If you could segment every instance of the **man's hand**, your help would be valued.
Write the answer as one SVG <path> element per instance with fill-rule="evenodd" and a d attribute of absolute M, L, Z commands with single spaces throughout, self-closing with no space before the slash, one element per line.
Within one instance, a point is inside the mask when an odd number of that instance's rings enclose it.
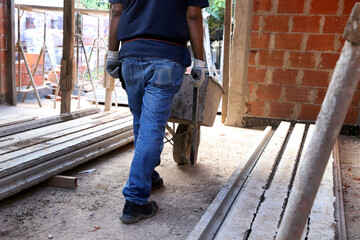
<path fill-rule="evenodd" d="M 205 70 L 204 65 L 205 67 L 205 62 L 201 60 L 195 59 L 193 59 L 193 66 L 191 72 L 189 76 L 189 80 L 191 84 L 194 87 L 200 87 L 205 79 Z"/>
<path fill-rule="evenodd" d="M 116 78 L 115 79 L 120 77 L 120 72 L 119 74 L 120 68 L 120 63 L 118 57 L 118 51 L 108 51 L 108 55 L 105 69 L 112 78 Z"/>

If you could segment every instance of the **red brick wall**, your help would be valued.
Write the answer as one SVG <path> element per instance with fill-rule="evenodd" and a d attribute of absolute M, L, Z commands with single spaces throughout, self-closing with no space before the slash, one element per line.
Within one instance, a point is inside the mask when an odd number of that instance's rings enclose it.
<path fill-rule="evenodd" d="M 0 102 L 4 101 L 1 96 L 6 93 L 6 73 L 5 69 L 6 65 L 6 26 L 7 21 L 6 20 L 7 14 L 6 1 L 4 0 L 0 0 Z"/>
<path fill-rule="evenodd" d="M 248 81 L 249 94 L 247 100 L 247 116 L 288 119 L 295 120 L 315 120 L 319 111 L 334 69 L 336 62 L 339 57 L 344 42 L 342 35 L 345 24 L 354 5 L 358 1 L 350 0 L 253 0 L 253 12 L 250 51 L 248 67 Z M 359 86 L 347 115 L 345 123 L 357 124 L 360 106 L 360 95 Z"/>

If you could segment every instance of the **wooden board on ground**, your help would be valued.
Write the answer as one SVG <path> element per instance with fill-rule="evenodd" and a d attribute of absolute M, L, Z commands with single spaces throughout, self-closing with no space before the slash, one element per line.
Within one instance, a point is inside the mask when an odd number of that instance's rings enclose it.
<path fill-rule="evenodd" d="M 8 135 L 26 131 L 37 128 L 69 120 L 73 119 L 78 118 L 96 113 L 97 113 L 101 110 L 93 108 L 95 109 L 86 109 L 68 113 L 62 114 L 55 116 L 44 118 L 39 119 L 27 122 L 21 123 L 6 127 L 1 127 L 0 130 L 0 137 Z"/>
<path fill-rule="evenodd" d="M 38 118 L 37 116 L 29 116 L 31 117 L 23 116 L 14 116 L 12 117 L 4 118 L 0 119 L 0 127 L 3 127 L 12 125 L 29 121 L 34 120 Z"/>
<path fill-rule="evenodd" d="M 75 189 L 77 186 L 77 179 L 76 177 L 60 175 L 54 175 L 56 176 L 52 177 L 44 183 L 47 186 L 57 187 L 64 188 Z"/>
<path fill-rule="evenodd" d="M 252 220 L 257 211 L 260 200 L 265 190 L 270 174 L 279 155 L 286 138 L 290 126 L 290 122 L 281 122 L 280 126 L 278 127 L 257 163 L 246 184 L 243 188 L 238 197 L 234 202 L 234 203 L 216 236 L 215 239 L 242 239 L 248 235 L 248 231 L 251 227 Z"/>
<path fill-rule="evenodd" d="M 116 104 L 114 91 L 116 91 L 117 101 L 118 105 L 123 105 L 127 106 L 128 104 L 127 94 L 126 94 L 125 90 L 120 87 L 115 87 L 113 93 L 112 91 L 112 96 L 111 100 L 112 104 Z M 102 103 L 104 104 L 106 100 L 106 89 L 101 87 L 101 88 L 98 87 L 95 89 L 98 102 L 98 103 Z M 87 93 L 86 94 L 86 100 L 90 102 L 95 102 L 95 98 L 93 92 L 89 92 Z"/>

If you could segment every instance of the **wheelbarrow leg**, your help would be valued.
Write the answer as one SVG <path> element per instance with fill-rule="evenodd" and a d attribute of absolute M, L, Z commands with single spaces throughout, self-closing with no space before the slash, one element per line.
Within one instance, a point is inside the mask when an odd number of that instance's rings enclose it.
<path fill-rule="evenodd" d="M 195 87 L 193 89 L 193 100 L 192 119 L 193 131 L 194 131 L 192 140 L 190 156 L 190 162 L 193 166 L 196 162 L 197 158 L 198 147 L 197 142 L 198 128 L 198 89 L 199 88 Z"/>

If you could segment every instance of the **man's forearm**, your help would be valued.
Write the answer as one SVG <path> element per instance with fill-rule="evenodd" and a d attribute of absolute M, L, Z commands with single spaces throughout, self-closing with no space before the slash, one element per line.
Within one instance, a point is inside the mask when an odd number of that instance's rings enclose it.
<path fill-rule="evenodd" d="M 111 4 L 111 15 L 109 31 L 109 51 L 118 51 L 120 42 L 117 38 L 117 30 L 119 22 L 123 9 L 123 4 L 118 3 L 116 4 Z"/>
<path fill-rule="evenodd" d="M 194 55 L 194 59 L 204 60 L 204 56 L 203 37 L 203 20 L 201 10 L 201 8 L 197 6 L 189 6 L 187 9 L 187 19 L 189 30 L 190 37 L 190 41 Z"/>

